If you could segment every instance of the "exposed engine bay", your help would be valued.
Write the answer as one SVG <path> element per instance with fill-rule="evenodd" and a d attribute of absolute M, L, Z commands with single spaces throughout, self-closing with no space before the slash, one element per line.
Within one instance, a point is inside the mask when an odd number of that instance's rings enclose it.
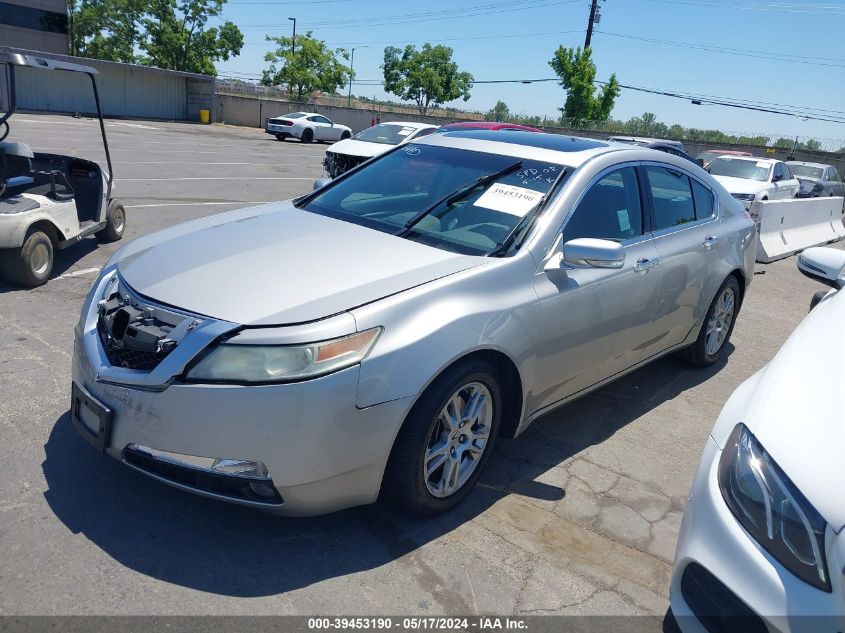
<path fill-rule="evenodd" d="M 325 170 L 330 178 L 334 178 L 346 172 L 369 159 L 369 157 L 355 156 L 348 155 L 327 151 L 323 163 Z"/>

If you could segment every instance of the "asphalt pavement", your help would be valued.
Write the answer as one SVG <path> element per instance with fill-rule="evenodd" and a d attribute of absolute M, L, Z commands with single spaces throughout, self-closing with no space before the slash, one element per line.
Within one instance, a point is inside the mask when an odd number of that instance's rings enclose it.
<path fill-rule="evenodd" d="M 196 497 L 156 483 L 100 454 L 78 437 L 68 419 L 72 334 L 83 299 L 99 267 L 121 243 L 104 245 L 88 239 L 59 253 L 54 277 L 42 288 L 23 290 L 0 284 L 0 615 L 45 614 L 233 615 L 520 614 L 657 615 L 666 614 L 671 563 L 686 498 L 701 449 L 724 402 L 738 384 L 764 366 L 806 313 L 812 294 L 823 287 L 796 272 L 794 258 L 758 267 L 723 363 L 705 370 L 693 370 L 670 356 L 542 418 L 517 440 L 500 442 L 478 489 L 456 510 L 434 520 L 413 520 L 379 504 L 310 519 L 287 519 Z M 116 194 L 127 205 L 127 240 L 192 218 L 291 197 L 309 191 L 327 146 L 278 141 L 256 129 L 138 121 L 108 121 Z M 95 122 L 85 119 L 17 114 L 8 140 L 25 141 L 35 149 L 104 160 Z"/>

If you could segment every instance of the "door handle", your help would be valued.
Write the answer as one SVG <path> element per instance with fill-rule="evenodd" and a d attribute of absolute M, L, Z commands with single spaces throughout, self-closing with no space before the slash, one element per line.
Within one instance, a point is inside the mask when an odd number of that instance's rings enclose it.
<path fill-rule="evenodd" d="M 710 250 L 714 244 L 718 243 L 720 239 L 718 236 L 707 236 L 704 241 L 703 245 L 706 250 Z"/>
<path fill-rule="evenodd" d="M 659 265 L 659 259 L 657 258 L 652 259 L 644 258 L 639 258 L 636 262 L 633 268 L 635 272 L 639 272 L 645 274 L 652 268 Z"/>

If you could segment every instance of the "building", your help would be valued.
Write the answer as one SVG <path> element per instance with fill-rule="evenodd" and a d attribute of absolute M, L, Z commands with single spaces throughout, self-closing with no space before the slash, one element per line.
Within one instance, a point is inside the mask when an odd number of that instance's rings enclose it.
<path fill-rule="evenodd" d="M 52 53 L 65 54 L 69 53 L 68 20 L 66 0 L 0 0 L 0 45 Z"/>

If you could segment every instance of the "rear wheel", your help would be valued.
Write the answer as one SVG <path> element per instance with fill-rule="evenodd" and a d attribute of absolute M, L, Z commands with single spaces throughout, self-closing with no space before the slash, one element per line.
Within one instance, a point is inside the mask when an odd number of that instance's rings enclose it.
<path fill-rule="evenodd" d="M 114 199 L 109 201 L 106 216 L 106 226 L 95 234 L 100 241 L 107 242 L 117 241 L 121 239 L 125 231 L 126 219 L 124 206 L 118 201 Z"/>
<path fill-rule="evenodd" d="M 495 369 L 484 361 L 470 361 L 447 370 L 431 384 L 414 406 L 400 429 L 388 462 L 382 485 L 382 496 L 415 515 L 430 516 L 449 510 L 460 502 L 472 489 L 479 477 L 495 443 L 501 419 L 502 399 Z"/>
<path fill-rule="evenodd" d="M 734 276 L 729 276 L 719 289 L 709 308 L 698 337 L 693 345 L 681 351 L 680 355 L 683 360 L 695 366 L 705 367 L 718 361 L 731 335 L 739 311 L 741 298 L 739 284 Z"/>
<path fill-rule="evenodd" d="M 52 242 L 47 234 L 39 230 L 30 229 L 21 247 L 0 251 L 0 262 L 5 276 L 14 284 L 26 287 L 35 287 L 44 284 L 48 279 L 52 271 L 54 254 Z"/>
<path fill-rule="evenodd" d="M 286 135 L 279 133 L 275 134 L 275 136 L 278 141 L 285 141 L 286 137 Z"/>
<path fill-rule="evenodd" d="M 300 139 L 302 143 L 311 143 L 314 138 L 313 130 L 309 129 L 304 130 Z"/>

